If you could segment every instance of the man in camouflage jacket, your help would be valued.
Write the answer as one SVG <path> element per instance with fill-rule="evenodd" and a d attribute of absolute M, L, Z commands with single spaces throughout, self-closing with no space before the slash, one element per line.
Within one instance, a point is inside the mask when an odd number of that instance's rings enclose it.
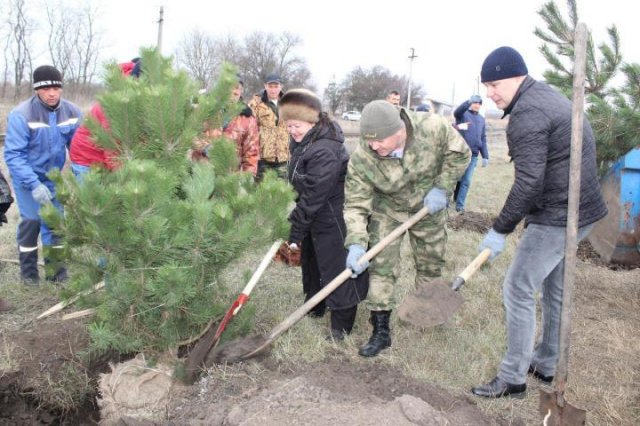
<path fill-rule="evenodd" d="M 279 119 L 279 110 L 278 103 L 283 94 L 280 77 L 276 74 L 270 74 L 265 80 L 265 89 L 262 96 L 261 102 L 256 105 L 255 110 L 258 125 L 260 141 L 260 159 L 258 163 L 258 169 L 257 180 L 261 180 L 266 170 L 275 170 L 279 177 L 287 180 L 287 166 L 289 159 L 289 135 L 285 123 Z"/>
<path fill-rule="evenodd" d="M 360 144 L 350 159 L 346 181 L 345 218 L 347 229 L 345 245 L 349 250 L 347 265 L 356 275 L 362 273 L 368 265 L 357 262 L 368 246 L 373 246 L 425 205 L 431 213 L 408 230 L 416 269 L 416 285 L 424 285 L 427 281 L 440 276 L 443 264 L 446 239 L 446 209 L 448 197 L 469 163 L 471 153 L 465 141 L 445 118 L 431 113 L 419 115 L 396 107 L 381 99 L 367 104 L 362 112 Z M 370 321 L 374 328 L 373 333 L 367 344 L 360 348 L 359 354 L 366 357 L 375 356 L 383 349 L 391 345 L 389 322 L 390 313 L 396 304 L 394 297 L 394 285 L 397 278 L 393 269 L 400 261 L 401 239 L 397 239 L 373 260 L 369 268 L 370 288 L 366 304 L 371 311 Z"/>

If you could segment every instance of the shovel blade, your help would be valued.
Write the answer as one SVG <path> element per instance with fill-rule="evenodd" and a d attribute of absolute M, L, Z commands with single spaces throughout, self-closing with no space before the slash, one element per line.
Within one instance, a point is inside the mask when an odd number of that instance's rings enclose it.
<path fill-rule="evenodd" d="M 559 405 L 558 391 L 550 392 L 540 390 L 539 411 L 543 419 L 543 426 L 581 426 L 586 424 L 586 411 L 578 408 L 568 403 L 562 398 L 564 402 L 564 406 Z"/>
<path fill-rule="evenodd" d="M 432 327 L 446 323 L 455 313 L 464 301 L 463 297 L 457 292 L 453 291 L 445 281 L 441 280 L 434 280 L 422 285 L 415 291 L 412 294 L 408 295 L 398 309 L 398 315 L 401 320 L 417 327 L 424 328 Z"/>

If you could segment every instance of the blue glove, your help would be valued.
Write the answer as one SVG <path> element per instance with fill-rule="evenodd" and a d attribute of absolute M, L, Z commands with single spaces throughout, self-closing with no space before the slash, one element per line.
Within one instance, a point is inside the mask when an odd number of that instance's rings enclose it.
<path fill-rule="evenodd" d="M 480 252 L 487 248 L 491 249 L 491 254 L 489 258 L 490 261 L 500 254 L 505 248 L 506 234 L 501 234 L 497 232 L 492 228 L 486 235 L 483 240 L 478 247 L 478 251 Z"/>
<path fill-rule="evenodd" d="M 32 190 L 32 196 L 35 201 L 42 205 L 49 203 L 53 197 L 49 189 L 44 184 L 40 183 L 37 187 Z"/>
<path fill-rule="evenodd" d="M 348 253 L 346 261 L 346 267 L 351 269 L 352 273 L 351 277 L 355 278 L 359 275 L 366 270 L 369 265 L 369 261 L 363 261 L 362 263 L 358 263 L 358 259 L 359 259 L 367 252 L 361 245 L 357 244 L 351 244 L 348 249 Z"/>
<path fill-rule="evenodd" d="M 446 208 L 448 203 L 447 191 L 436 187 L 433 187 L 427 194 L 423 201 L 425 206 L 428 210 L 430 214 L 434 214 Z"/>
<path fill-rule="evenodd" d="M 489 159 L 487 158 L 483 158 L 482 161 L 482 167 L 487 167 L 489 163 Z"/>

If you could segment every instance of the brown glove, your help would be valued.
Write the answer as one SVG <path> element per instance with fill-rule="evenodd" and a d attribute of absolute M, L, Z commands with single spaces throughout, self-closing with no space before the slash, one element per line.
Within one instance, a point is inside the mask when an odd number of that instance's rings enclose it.
<path fill-rule="evenodd" d="M 285 263 L 287 266 L 296 267 L 300 266 L 301 262 L 301 248 L 296 245 L 292 248 L 288 241 L 286 241 L 281 244 L 274 258 L 275 261 Z"/>

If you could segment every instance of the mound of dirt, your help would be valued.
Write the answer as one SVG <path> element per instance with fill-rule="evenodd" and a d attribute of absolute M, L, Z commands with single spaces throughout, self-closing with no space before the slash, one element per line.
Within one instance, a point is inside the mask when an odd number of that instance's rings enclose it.
<path fill-rule="evenodd" d="M 216 372 L 204 378 L 171 409 L 171 423 L 194 425 L 241 425 L 245 426 L 296 425 L 304 424 L 314 426 L 332 424 L 377 425 L 383 424 L 404 425 L 456 425 L 460 424 L 493 425 L 502 423 L 483 414 L 467 396 L 457 396 L 430 384 L 406 377 L 399 371 L 377 363 L 355 364 L 346 359 L 340 359 L 319 363 L 277 364 L 268 360 L 262 363 L 251 362 L 224 366 L 224 373 Z"/>
<path fill-rule="evenodd" d="M 465 230 L 480 233 L 487 233 L 491 228 L 496 216 L 486 213 L 478 213 L 470 211 L 466 211 L 462 214 L 451 214 L 447 221 L 448 228 L 455 231 L 460 230 Z"/>
<path fill-rule="evenodd" d="M 37 421 L 41 424 L 48 424 L 67 406 L 80 406 L 82 401 L 74 400 L 76 395 L 65 393 L 60 384 L 73 378 L 68 376 L 63 368 L 65 361 L 78 361 L 75 352 L 87 347 L 88 339 L 84 326 L 74 321 L 44 320 L 25 325 L 18 330 L 2 330 L 1 337 L 4 347 L 3 355 L 8 364 L 0 378 L 0 422 L 9 420 L 13 424 L 33 424 Z M 51 412 L 47 414 L 44 410 L 37 414 L 28 408 L 30 400 L 35 404 L 51 407 Z M 80 362 L 73 364 L 78 367 L 77 373 L 81 375 L 86 371 Z M 32 397 L 18 402 L 26 394 Z"/>
<path fill-rule="evenodd" d="M 95 375 L 106 368 L 109 356 L 91 358 L 85 355 L 89 344 L 89 338 L 84 320 L 60 321 L 59 317 L 50 317 L 43 320 L 11 323 L 7 321 L 4 328 L 0 332 L 1 361 L 0 376 L 0 425 L 13 425 L 94 424 L 98 419 L 98 413 L 94 398 L 96 391 Z"/>

